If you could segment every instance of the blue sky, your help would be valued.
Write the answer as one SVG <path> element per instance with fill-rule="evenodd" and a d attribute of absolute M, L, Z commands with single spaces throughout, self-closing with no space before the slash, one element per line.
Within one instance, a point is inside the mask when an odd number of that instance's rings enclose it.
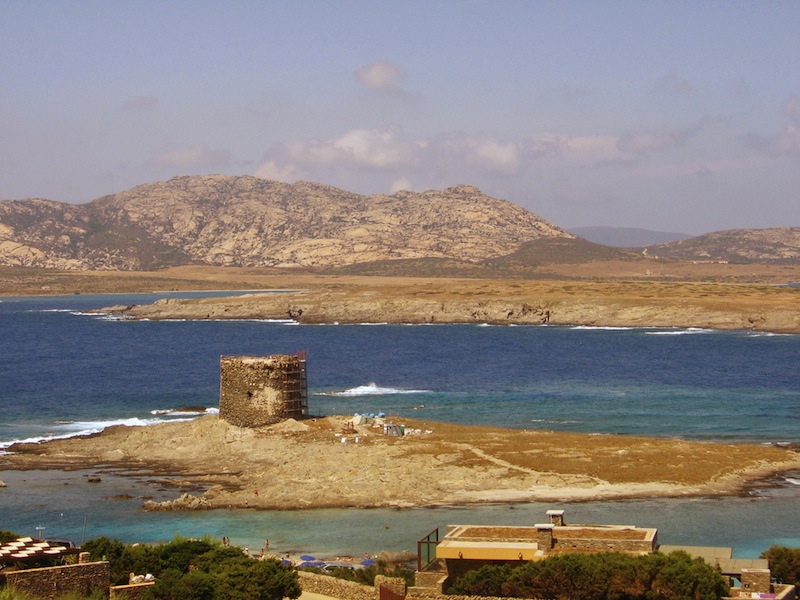
<path fill-rule="evenodd" d="M 178 175 L 217 173 L 320 182 L 364 194 L 445 188 L 462 182 L 516 203 L 565 228 L 600 224 L 696 234 L 720 229 L 800 225 L 800 2 L 542 1 L 421 0 L 369 1 L 72 1 L 0 0 L 0 200 L 36 197 L 76 203 Z"/>

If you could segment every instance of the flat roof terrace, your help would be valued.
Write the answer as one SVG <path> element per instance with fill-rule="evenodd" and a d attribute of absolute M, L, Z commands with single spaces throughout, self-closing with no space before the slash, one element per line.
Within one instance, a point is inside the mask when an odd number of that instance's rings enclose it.
<path fill-rule="evenodd" d="M 654 551 L 656 545 L 657 529 L 622 525 L 577 525 L 573 526 L 545 524 L 532 526 L 494 526 L 450 525 L 448 532 L 436 547 L 436 558 L 443 559 L 511 561 L 540 559 L 551 553 L 570 552 L 595 552 L 612 550 L 638 553 Z"/>
<path fill-rule="evenodd" d="M 539 551 L 537 539 L 537 529 L 529 527 L 493 527 L 471 526 L 456 526 L 436 545 L 436 558 L 441 559 L 514 561 L 521 560 L 532 560 L 543 557 L 543 553 Z"/>
<path fill-rule="evenodd" d="M 593 526 L 589 527 L 579 526 L 563 526 L 554 528 L 554 537 L 564 540 L 571 539 L 582 539 L 586 540 L 593 539 L 606 539 L 643 541 L 654 537 L 656 530 L 633 527 L 617 526 Z"/>

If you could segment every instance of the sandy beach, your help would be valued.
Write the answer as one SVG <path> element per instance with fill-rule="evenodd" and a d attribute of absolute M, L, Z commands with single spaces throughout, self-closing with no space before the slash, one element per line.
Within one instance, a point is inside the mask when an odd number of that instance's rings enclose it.
<path fill-rule="evenodd" d="M 93 436 L 12 446 L 13 453 L 0 459 L 0 469 L 59 469 L 102 468 L 121 473 L 170 477 L 176 487 L 176 500 L 146 505 L 149 510 L 197 510 L 233 507 L 288 510 L 329 507 L 401 507 L 506 502 L 589 500 L 630 498 L 724 495 L 743 493 L 751 482 L 775 473 L 800 468 L 800 454 L 788 448 L 751 444 L 723 444 L 628 436 L 584 434 L 469 426 L 391 418 L 392 423 L 405 425 L 405 437 L 384 436 L 383 421 L 352 426 L 352 419 L 337 417 L 285 421 L 273 426 L 252 429 L 236 427 L 211 414 L 191 421 L 167 423 L 145 427 L 113 427 Z"/>

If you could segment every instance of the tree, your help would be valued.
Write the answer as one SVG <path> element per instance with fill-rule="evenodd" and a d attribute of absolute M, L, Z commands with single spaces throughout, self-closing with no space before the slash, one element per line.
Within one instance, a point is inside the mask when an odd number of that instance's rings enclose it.
<path fill-rule="evenodd" d="M 761 554 L 761 558 L 768 560 L 772 576 L 783 583 L 795 585 L 800 584 L 800 548 L 791 548 L 783 546 L 773 546 Z"/>
<path fill-rule="evenodd" d="M 279 600 L 299 597 L 301 590 L 296 571 L 277 560 L 255 560 L 234 547 L 225 547 L 209 540 L 190 540 L 178 538 L 167 544 L 126 546 L 117 540 L 100 538 L 85 543 L 83 548 L 99 559 L 105 557 L 110 563 L 113 581 L 117 583 L 127 583 L 130 571 L 138 574 L 151 573 L 156 577 L 156 583 L 149 591 L 149 597 L 161 600 Z"/>
<path fill-rule="evenodd" d="M 479 596 L 490 596 L 499 597 L 503 596 L 503 585 L 509 578 L 511 571 L 510 565 L 486 565 L 476 570 L 469 571 L 447 591 L 451 594 L 465 594 Z"/>
<path fill-rule="evenodd" d="M 453 594 L 482 595 L 527 598 L 546 598 L 556 600 L 717 600 L 727 594 L 727 586 L 719 570 L 698 559 L 692 559 L 687 553 L 674 553 L 667 555 L 658 553 L 641 556 L 633 556 L 620 553 L 555 555 L 539 561 L 531 561 L 515 567 L 504 565 L 486 566 L 466 574 L 448 591 Z"/>
<path fill-rule="evenodd" d="M 0 530 L 0 542 L 4 542 L 13 541 L 22 537 L 18 534 L 7 530 Z"/>

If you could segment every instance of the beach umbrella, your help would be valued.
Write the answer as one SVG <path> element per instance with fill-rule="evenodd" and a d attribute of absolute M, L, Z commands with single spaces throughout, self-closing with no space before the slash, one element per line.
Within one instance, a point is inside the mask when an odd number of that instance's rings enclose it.
<path fill-rule="evenodd" d="M 373 559 L 363 559 L 360 564 L 366 567 L 372 566 L 375 562 Z"/>
<path fill-rule="evenodd" d="M 308 555 L 301 555 L 300 558 L 301 560 L 306 561 L 314 561 L 316 560 L 314 556 Z"/>

